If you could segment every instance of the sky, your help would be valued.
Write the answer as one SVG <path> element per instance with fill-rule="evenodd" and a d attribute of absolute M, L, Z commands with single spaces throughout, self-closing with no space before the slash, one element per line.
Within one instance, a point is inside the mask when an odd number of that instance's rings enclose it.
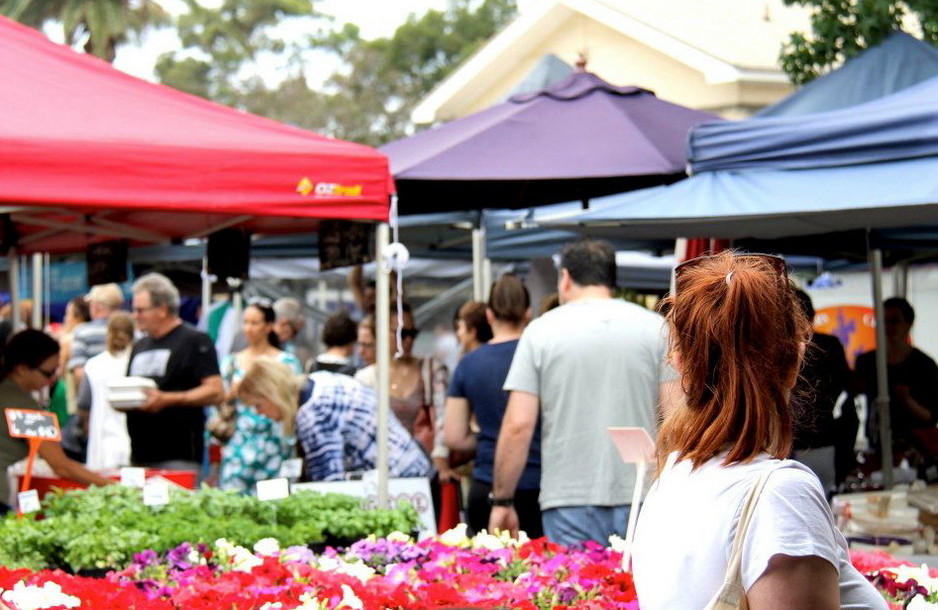
<path fill-rule="evenodd" d="M 391 36 L 398 26 L 404 23 L 410 14 L 421 15 L 429 9 L 446 10 L 449 0 L 314 0 L 313 5 L 316 11 L 334 16 L 336 27 L 340 28 L 345 23 L 355 23 L 359 28 L 364 40 Z M 114 64 L 117 68 L 141 78 L 155 80 L 153 68 L 159 54 L 180 48 L 180 42 L 173 31 L 164 30 L 150 33 L 140 46 L 130 44 L 120 47 Z M 312 81 L 323 80 L 339 65 L 333 58 L 334 64 L 327 62 L 315 62 L 318 66 L 307 71 L 307 78 Z M 276 81 L 283 67 L 271 64 L 262 67 L 262 76 L 268 81 Z M 181 0 L 160 0 L 161 5 L 169 11 L 178 13 L 186 10 Z M 296 28 L 290 28 L 287 24 L 282 31 L 284 38 L 303 35 L 303 30 Z M 202 3 L 207 6 L 219 3 L 206 0 Z"/>

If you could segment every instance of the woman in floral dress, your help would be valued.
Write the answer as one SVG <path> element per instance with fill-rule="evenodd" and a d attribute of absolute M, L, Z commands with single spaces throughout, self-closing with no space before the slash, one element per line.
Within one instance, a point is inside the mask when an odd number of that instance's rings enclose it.
<path fill-rule="evenodd" d="M 233 402 L 236 408 L 235 430 L 233 436 L 223 447 L 219 487 L 249 493 L 253 492 L 257 481 L 277 477 L 281 462 L 292 454 L 292 446 L 284 435 L 281 424 L 259 413 L 238 399 L 238 386 L 246 371 L 259 359 L 268 359 L 285 364 L 297 374 L 302 372 L 300 361 L 293 355 L 278 348 L 279 342 L 273 328 L 275 316 L 272 307 L 259 303 L 252 303 L 245 308 L 243 319 L 243 332 L 248 345 L 244 350 L 229 355 L 222 361 L 221 370 L 226 386 L 228 400 Z"/>

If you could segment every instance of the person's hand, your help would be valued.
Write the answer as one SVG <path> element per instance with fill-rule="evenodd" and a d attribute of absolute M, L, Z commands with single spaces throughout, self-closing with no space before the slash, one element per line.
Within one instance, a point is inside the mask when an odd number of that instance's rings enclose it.
<path fill-rule="evenodd" d="M 448 458 L 434 458 L 434 466 L 437 472 L 439 483 L 443 484 L 460 481 L 460 477 L 458 473 L 450 467 Z"/>
<path fill-rule="evenodd" d="M 157 413 L 170 405 L 166 393 L 156 389 L 147 388 L 146 390 L 146 399 L 143 405 L 137 410 L 148 413 Z"/>
<path fill-rule="evenodd" d="M 897 398 L 898 398 L 904 403 L 908 404 L 911 397 L 910 387 L 908 385 L 900 384 L 893 387 L 893 392 Z"/>
<path fill-rule="evenodd" d="M 498 531 L 508 531 L 512 537 L 517 537 L 519 530 L 519 520 L 515 507 L 509 507 L 493 506 L 491 509 L 488 527 L 488 532 L 494 534 Z"/>

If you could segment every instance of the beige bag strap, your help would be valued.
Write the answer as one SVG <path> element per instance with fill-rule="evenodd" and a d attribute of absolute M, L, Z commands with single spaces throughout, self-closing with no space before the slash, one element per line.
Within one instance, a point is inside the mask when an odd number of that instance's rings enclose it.
<path fill-rule="evenodd" d="M 741 564 L 743 546 L 748 528 L 756 505 L 767 480 L 775 468 L 770 468 L 761 473 L 745 497 L 741 509 L 739 519 L 728 562 L 723 584 L 715 599 L 711 601 L 707 608 L 746 608 L 745 593 L 742 585 Z M 738 594 L 739 598 L 732 600 L 727 597 L 737 597 Z"/>

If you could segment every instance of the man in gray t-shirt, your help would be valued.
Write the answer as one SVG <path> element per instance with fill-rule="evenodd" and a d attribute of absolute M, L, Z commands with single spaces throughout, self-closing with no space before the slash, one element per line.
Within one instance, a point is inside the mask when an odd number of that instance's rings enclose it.
<path fill-rule="evenodd" d="M 676 375 L 666 363 L 667 341 L 663 317 L 640 306 L 613 298 L 616 274 L 615 252 L 608 243 L 592 240 L 578 240 L 562 250 L 558 289 L 562 305 L 532 322 L 523 333 L 503 389 L 511 393 L 497 444 L 490 528 L 516 529 L 518 518 L 510 504 L 536 422 L 542 418 L 542 473 L 540 503 L 545 533 L 553 541 L 567 545 L 591 539 L 605 545 L 613 532 L 624 537 L 635 469 L 623 463 L 606 431 L 609 426 L 641 426 L 654 436 L 659 401 L 660 385 L 672 382 Z"/>

